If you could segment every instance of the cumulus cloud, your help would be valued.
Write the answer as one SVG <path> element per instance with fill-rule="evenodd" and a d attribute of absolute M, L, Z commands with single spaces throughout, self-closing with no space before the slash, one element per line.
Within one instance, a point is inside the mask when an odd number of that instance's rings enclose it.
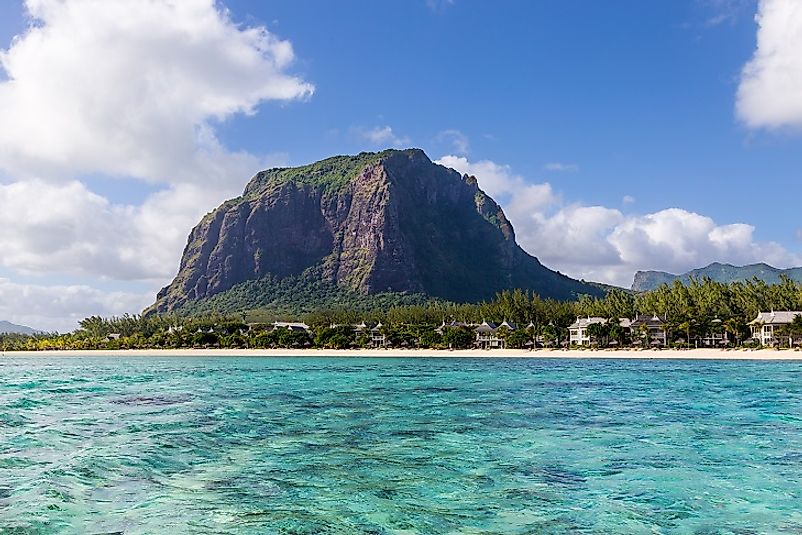
<path fill-rule="evenodd" d="M 362 128 L 357 128 L 353 131 L 361 138 L 368 141 L 372 146 L 380 148 L 386 148 L 390 147 L 399 148 L 403 148 L 409 145 L 410 141 L 410 137 L 397 135 L 390 126 L 380 126 L 368 129 Z"/>
<path fill-rule="evenodd" d="M 739 118 L 750 128 L 763 128 L 802 127 L 802 49 L 802 4 L 797 0 L 761 0 L 756 18 L 758 24 L 757 47 L 751 60 L 744 66 L 737 95 L 736 107 Z"/>
<path fill-rule="evenodd" d="M 81 319 L 93 315 L 111 316 L 141 310 L 154 299 L 151 293 L 141 294 L 117 291 L 113 292 L 102 291 L 85 285 L 52 285 L 20 284 L 0 277 L 0 316 L 15 323 L 30 326 L 39 330 L 66 332 L 74 330 Z"/>
<path fill-rule="evenodd" d="M 470 145 L 468 137 L 458 129 L 447 129 L 438 133 L 434 140 L 438 142 L 449 144 L 456 155 L 467 155 L 470 150 Z"/>
<path fill-rule="evenodd" d="M 39 180 L 27 180 L 0 186 L 0 250 L 5 251 L 0 258 L 0 266 L 26 274 L 47 274 L 56 271 L 63 274 L 96 276 L 104 279 L 149 281 L 158 286 L 175 273 L 188 230 L 209 208 L 219 201 L 220 192 L 190 184 L 180 184 L 151 195 L 142 205 L 115 204 L 89 190 L 81 182 L 50 183 Z"/>
<path fill-rule="evenodd" d="M 461 173 L 476 176 L 480 181 L 482 189 L 492 197 L 506 206 L 508 211 L 514 210 L 518 207 L 534 210 L 538 210 L 548 207 L 559 200 L 549 183 L 533 184 L 529 183 L 521 176 L 513 173 L 510 166 L 487 160 L 471 162 L 465 156 L 445 155 L 434 162 L 456 170 Z"/>
<path fill-rule="evenodd" d="M 616 208 L 565 203 L 549 183 L 532 184 L 511 171 L 510 167 L 490 161 L 470 162 L 465 157 L 443 156 L 438 162 L 464 173 L 475 175 L 483 189 L 499 201 L 514 226 L 519 244 L 548 266 L 575 277 L 625 286 L 630 286 L 635 270 L 650 269 L 683 272 L 718 260 L 740 264 L 765 261 L 781 267 L 800 264 L 802 259 L 775 242 L 760 242 L 755 239 L 753 226 L 741 223 L 721 225 L 708 217 L 677 208 L 671 208 L 644 215 L 626 215 Z"/>
<path fill-rule="evenodd" d="M 264 27 L 240 28 L 211 0 L 154 1 L 122 0 L 29 0 L 25 3 L 32 22 L 29 29 L 0 54 L 0 61 L 8 79 L 0 84 L 0 166 L 15 176 L 99 173 L 137 177 L 158 182 L 226 180 L 230 176 L 225 170 L 253 166 L 254 158 L 247 154 L 226 151 L 217 141 L 211 124 L 236 113 L 251 114 L 261 101 L 302 99 L 311 95 L 314 86 L 285 72 L 295 58 L 291 44 L 272 35 Z"/>
<path fill-rule="evenodd" d="M 625 195 L 622 199 L 622 203 L 625 204 L 631 204 L 635 202 L 636 198 L 633 196 L 629 195 Z"/>
<path fill-rule="evenodd" d="M 670 208 L 650 214 L 625 218 L 622 222 L 614 227 L 608 237 L 608 241 L 614 245 L 623 263 L 648 269 L 660 269 L 675 272 L 682 272 L 695 267 L 700 267 L 716 260 L 740 264 L 763 261 L 779 265 L 799 262 L 799 258 L 793 255 L 778 244 L 771 242 L 759 242 L 754 239 L 754 226 L 741 223 L 720 225 L 709 217 L 677 208 Z"/>
<path fill-rule="evenodd" d="M 104 279 L 145 281 L 156 289 L 174 274 L 189 229 L 201 215 L 240 191 L 245 180 L 259 170 L 287 159 L 228 149 L 217 137 L 215 126 L 231 116 L 255 114 L 260 102 L 303 100 L 311 96 L 315 87 L 289 71 L 295 59 L 292 45 L 260 26 L 246 27 L 232 21 L 228 12 L 214 0 L 26 0 L 29 28 L 0 53 L 0 64 L 6 76 L 0 78 L 0 242 L 0 267 L 22 274 L 96 276 Z M 118 204 L 92 191 L 80 180 L 89 175 L 94 182 L 123 177 L 149 183 L 153 192 L 140 204 Z M 81 313 L 119 312 L 125 309 L 78 307 L 79 295 L 95 295 L 83 286 L 72 302 Z M 19 306 L 16 317 L 35 303 L 8 300 Z M 145 301 L 121 300 L 136 305 L 131 311 L 139 310 Z"/>

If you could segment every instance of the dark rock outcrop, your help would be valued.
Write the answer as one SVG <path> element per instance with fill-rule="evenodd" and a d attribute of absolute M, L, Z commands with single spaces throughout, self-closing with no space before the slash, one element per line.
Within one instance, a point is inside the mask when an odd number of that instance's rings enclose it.
<path fill-rule="evenodd" d="M 531 289 L 545 297 L 570 298 L 581 293 L 600 294 L 599 288 L 564 276 L 546 268 L 516 244 L 514 231 L 500 207 L 479 189 L 476 179 L 431 162 L 421 150 L 411 149 L 335 157 L 303 167 L 262 171 L 249 182 L 242 196 L 226 202 L 201 220 L 191 233 L 175 280 L 157 294 L 157 301 L 148 311 L 167 312 L 177 310 L 186 304 L 226 292 L 238 284 L 267 277 L 278 278 L 312 274 L 316 278 L 366 295 L 387 292 L 420 293 L 461 303 L 491 298 L 500 290 L 512 288 Z"/>

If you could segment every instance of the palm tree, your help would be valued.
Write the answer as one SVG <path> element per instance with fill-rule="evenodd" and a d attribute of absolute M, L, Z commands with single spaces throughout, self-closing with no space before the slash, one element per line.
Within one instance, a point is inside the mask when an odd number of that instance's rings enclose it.
<path fill-rule="evenodd" d="M 604 334 L 604 323 L 593 323 L 588 325 L 586 329 L 587 334 L 592 344 L 601 345 L 603 340 Z"/>
<path fill-rule="evenodd" d="M 685 338 L 686 345 L 689 349 L 690 339 L 690 321 L 683 321 L 676 325 L 676 330 L 686 333 L 686 340 Z"/>
<path fill-rule="evenodd" d="M 609 338 L 616 341 L 619 345 L 623 345 L 624 341 L 625 331 L 624 327 L 621 326 L 621 320 L 616 317 L 610 319 L 608 323 L 609 327 Z"/>
<path fill-rule="evenodd" d="M 793 347 L 794 341 L 797 336 L 802 335 L 802 316 L 796 315 L 790 323 L 775 327 L 774 331 L 774 335 L 778 342 L 782 339 L 787 337 L 788 341 L 788 346 L 789 348 Z"/>
<path fill-rule="evenodd" d="M 649 328 L 647 324 L 643 323 L 638 328 L 638 337 L 641 343 L 644 348 L 648 348 L 650 340 L 649 333 Z"/>
<path fill-rule="evenodd" d="M 746 326 L 744 322 L 739 318 L 734 316 L 729 318 L 722 323 L 725 332 L 732 334 L 735 341 L 736 346 L 740 345 L 740 337 L 744 330 Z"/>

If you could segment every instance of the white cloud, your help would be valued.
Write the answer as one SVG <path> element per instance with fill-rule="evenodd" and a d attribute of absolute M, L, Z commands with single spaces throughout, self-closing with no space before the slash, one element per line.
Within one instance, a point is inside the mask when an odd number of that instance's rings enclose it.
<path fill-rule="evenodd" d="M 385 148 L 406 148 L 410 142 L 410 138 L 406 136 L 400 136 L 396 134 L 390 126 L 380 126 L 369 129 L 359 128 L 354 129 L 355 133 L 360 137 L 371 143 L 374 147 Z"/>
<path fill-rule="evenodd" d="M 26 4 L 33 22 L 26 33 L 16 38 L 0 58 L 9 80 L 0 83 L 0 166 L 14 175 L 73 175 L 84 172 L 137 177 L 159 182 L 229 180 L 228 173 L 214 175 L 222 167 L 240 169 L 254 164 L 251 155 L 228 152 L 221 147 L 210 124 L 236 113 L 252 114 L 260 101 L 302 99 L 312 94 L 313 86 L 285 72 L 294 59 L 291 43 L 278 39 L 262 27 L 240 28 L 211 0 L 154 1 L 122 0 L 29 0 Z M 216 168 L 207 172 L 209 162 Z"/>
<path fill-rule="evenodd" d="M 544 165 L 544 169 L 548 171 L 561 172 L 575 172 L 579 170 L 579 166 L 575 164 L 571 163 L 551 162 Z"/>
<path fill-rule="evenodd" d="M 675 272 L 682 272 L 695 267 L 700 267 L 714 261 L 722 261 L 741 264 L 763 261 L 773 264 L 786 265 L 790 262 L 799 262 L 799 258 L 791 254 L 778 244 L 770 242 L 757 242 L 754 238 L 754 227 L 743 223 L 720 225 L 709 217 L 676 208 L 670 208 L 650 214 L 627 218 L 613 229 L 607 239 L 619 252 L 621 260 L 626 264 L 651 269 L 659 269 Z"/>
<path fill-rule="evenodd" d="M 88 190 L 81 182 L 49 183 L 38 180 L 27 180 L 0 186 L 0 246 L 0 266 L 27 274 L 45 275 L 54 272 L 73 275 L 88 275 L 117 280 L 146 280 L 158 285 L 175 273 L 188 230 L 211 207 L 218 203 L 224 192 L 203 188 L 193 184 L 180 184 L 153 194 L 140 206 L 115 204 Z"/>
<path fill-rule="evenodd" d="M 458 129 L 447 129 L 438 133 L 434 140 L 438 142 L 450 144 L 455 154 L 460 155 L 467 155 L 470 150 L 470 145 L 468 137 Z"/>
<path fill-rule="evenodd" d="M 0 316 L 18 324 L 26 325 L 40 330 L 67 332 L 77 328 L 79 320 L 92 315 L 112 316 L 134 311 L 139 311 L 153 300 L 151 293 L 141 294 L 126 292 L 106 292 L 84 285 L 56 285 L 52 286 L 16 283 L 0 277 Z"/>
<path fill-rule="evenodd" d="M 762 128 L 802 127 L 802 4 L 797 0 L 761 0 L 756 17 L 759 26 L 757 34 L 757 48 L 752 58 L 743 68 L 737 96 L 736 109 L 741 120 L 750 128 Z"/>
<path fill-rule="evenodd" d="M 504 204 L 507 208 L 524 207 L 528 210 L 543 209 L 553 204 L 559 200 L 549 183 L 533 184 L 526 182 L 522 176 L 514 174 L 509 165 L 501 165 L 487 159 L 471 163 L 465 156 L 446 155 L 434 162 L 454 169 L 464 174 L 473 175 L 479 178 L 482 189 L 497 201 Z"/>
<path fill-rule="evenodd" d="M 720 225 L 708 217 L 677 208 L 670 208 L 649 214 L 629 216 L 614 208 L 563 203 L 560 195 L 548 183 L 532 184 L 512 172 L 510 167 L 487 160 L 473 163 L 462 157 L 444 156 L 437 162 L 462 172 L 476 176 L 481 187 L 501 204 L 515 229 L 517 238 L 522 247 L 537 257 L 546 265 L 575 277 L 627 286 L 631 284 L 634 272 L 642 268 L 682 272 L 717 261 L 741 264 L 764 261 L 782 267 L 801 264 L 802 258 L 773 242 L 759 242 L 754 237 L 754 227 L 744 224 Z"/>
<path fill-rule="evenodd" d="M 215 0 L 26 0 L 30 27 L 0 53 L 0 63 L 7 77 L 0 77 L 0 238 L 0 265 L 17 273 L 91 275 L 113 280 L 141 280 L 163 285 L 175 271 L 190 227 L 208 210 L 241 191 L 243 183 L 258 170 L 275 163 L 274 157 L 227 149 L 218 139 L 214 125 L 236 114 L 253 115 L 261 102 L 303 100 L 311 95 L 315 87 L 288 72 L 294 60 L 292 45 L 260 27 L 238 26 Z M 139 205 L 116 204 L 88 189 L 80 180 L 91 175 L 94 181 L 124 177 L 156 184 L 159 189 Z"/>
<path fill-rule="evenodd" d="M 622 199 L 622 203 L 625 204 L 633 204 L 636 200 L 637 199 L 633 196 L 629 195 L 625 195 Z"/>

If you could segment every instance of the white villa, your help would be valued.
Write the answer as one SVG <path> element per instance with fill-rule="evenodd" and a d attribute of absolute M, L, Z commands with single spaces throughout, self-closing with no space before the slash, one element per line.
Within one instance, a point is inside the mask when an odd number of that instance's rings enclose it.
<path fill-rule="evenodd" d="M 503 348 L 503 340 L 498 335 L 498 328 L 495 324 L 484 321 L 474 329 L 476 336 L 476 345 L 482 349 Z"/>
<path fill-rule="evenodd" d="M 608 320 L 601 317 L 595 317 L 579 318 L 569 326 L 569 343 L 576 346 L 588 345 L 591 343 L 591 339 L 587 332 L 588 327 L 593 324 L 606 324 Z"/>
<path fill-rule="evenodd" d="M 272 323 L 273 329 L 285 329 L 293 331 L 303 331 L 307 332 L 311 329 L 308 325 L 302 322 L 290 322 L 276 321 Z"/>
<path fill-rule="evenodd" d="M 517 329 L 517 325 L 505 321 L 498 325 L 484 321 L 474 328 L 476 335 L 475 345 L 482 349 L 491 349 L 498 348 L 503 349 L 507 346 L 504 338 L 499 334 L 502 328 L 512 331 Z"/>
<path fill-rule="evenodd" d="M 377 347 L 384 347 L 387 343 L 386 337 L 383 333 L 383 324 L 380 322 L 370 329 L 371 342 L 372 346 Z"/>
<path fill-rule="evenodd" d="M 363 321 L 359 323 L 350 325 L 356 335 L 367 335 L 371 347 L 385 347 L 389 342 L 383 332 L 383 324 L 379 322 L 371 327 Z M 331 324 L 331 328 L 339 327 L 343 325 Z"/>
<path fill-rule="evenodd" d="M 634 320 L 623 318 L 619 318 L 619 325 L 623 328 L 629 330 L 633 339 L 639 337 L 641 332 L 645 334 L 646 341 L 649 345 L 656 346 L 662 346 L 666 345 L 667 337 L 663 319 L 655 315 L 637 315 Z M 579 346 L 590 345 L 592 341 L 588 331 L 589 326 L 595 324 L 608 324 L 608 319 L 600 317 L 588 317 L 584 318 L 578 317 L 576 321 L 569 326 L 569 344 Z M 617 340 L 610 343 L 618 344 Z"/>
<path fill-rule="evenodd" d="M 749 323 L 751 330 L 753 339 L 757 340 L 760 344 L 765 346 L 772 345 L 779 342 L 775 334 L 776 330 L 781 327 L 790 324 L 796 316 L 802 315 L 801 311 L 772 311 L 770 312 L 759 312 L 757 318 Z"/>

